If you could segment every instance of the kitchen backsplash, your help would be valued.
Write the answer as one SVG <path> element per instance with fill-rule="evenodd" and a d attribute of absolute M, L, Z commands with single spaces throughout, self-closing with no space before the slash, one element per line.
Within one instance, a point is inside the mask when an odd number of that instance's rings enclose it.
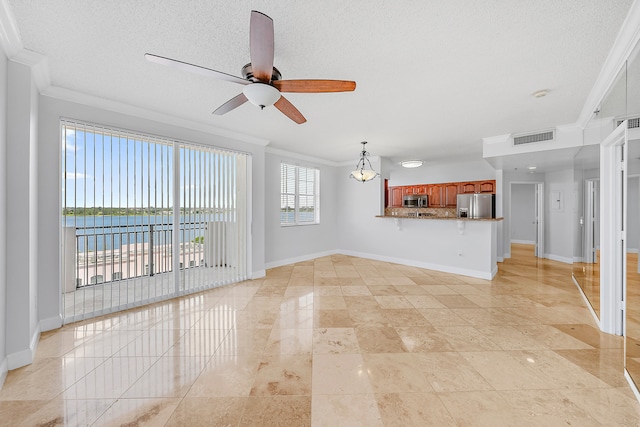
<path fill-rule="evenodd" d="M 385 210 L 385 216 L 398 216 L 403 217 L 412 216 L 417 212 L 424 214 L 431 214 L 436 217 L 454 217 L 457 215 L 456 208 L 413 208 L 391 207 L 387 207 Z"/>

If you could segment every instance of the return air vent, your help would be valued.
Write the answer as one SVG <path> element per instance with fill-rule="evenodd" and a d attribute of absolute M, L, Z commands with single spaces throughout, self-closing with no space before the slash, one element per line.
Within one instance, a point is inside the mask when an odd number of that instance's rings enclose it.
<path fill-rule="evenodd" d="M 616 127 L 620 125 L 624 120 L 628 120 L 628 123 L 627 128 L 630 129 L 635 129 L 640 128 L 640 117 L 633 117 L 635 118 L 621 119 L 617 120 L 617 122 Z"/>
<path fill-rule="evenodd" d="M 552 141 L 554 138 L 554 131 L 549 131 L 533 134 L 523 135 L 514 137 L 514 145 L 520 145 L 539 142 L 548 141 Z"/>

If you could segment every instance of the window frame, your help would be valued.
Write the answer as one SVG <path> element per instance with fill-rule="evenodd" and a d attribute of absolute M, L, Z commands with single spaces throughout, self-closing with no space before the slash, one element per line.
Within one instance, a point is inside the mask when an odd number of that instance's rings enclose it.
<path fill-rule="evenodd" d="M 316 225 L 320 225 L 320 169 L 317 167 L 307 166 L 281 161 L 280 164 L 280 227 L 290 227 Z M 313 196 L 314 216 L 313 221 L 300 221 L 300 200 L 301 196 L 306 197 Z M 314 177 L 313 188 L 313 194 L 306 193 L 301 195 L 300 188 L 300 173 L 301 169 L 307 170 L 307 173 L 312 172 Z M 294 218 L 293 222 L 282 222 L 283 197 L 294 197 Z M 283 181 L 285 175 L 282 167 L 289 167 L 294 169 L 294 192 L 287 192 Z"/>

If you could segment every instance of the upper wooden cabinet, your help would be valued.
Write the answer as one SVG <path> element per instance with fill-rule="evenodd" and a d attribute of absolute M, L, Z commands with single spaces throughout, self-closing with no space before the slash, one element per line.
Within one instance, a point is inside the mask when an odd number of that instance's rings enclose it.
<path fill-rule="evenodd" d="M 429 207 L 456 207 L 457 203 L 457 194 L 482 193 L 491 193 L 495 194 L 495 180 L 488 180 L 484 181 L 478 181 L 415 185 L 390 187 L 388 191 L 388 207 L 403 207 L 403 195 L 410 195 L 427 194 L 429 197 Z"/>
<path fill-rule="evenodd" d="M 491 180 L 489 181 L 480 181 L 478 182 L 479 188 L 478 192 L 483 193 L 490 193 L 495 194 L 495 180 Z"/>
<path fill-rule="evenodd" d="M 411 186 L 403 186 L 403 194 L 406 195 L 412 195 L 427 194 L 427 185 L 413 185 Z"/>
<path fill-rule="evenodd" d="M 429 207 L 454 207 L 457 205 L 458 183 L 447 183 L 445 184 L 436 184 L 428 185 Z"/>
<path fill-rule="evenodd" d="M 448 207 L 456 207 L 457 205 L 458 183 L 448 183 L 443 185 L 444 202 L 443 206 Z"/>
<path fill-rule="evenodd" d="M 479 187 L 476 182 L 463 182 L 459 183 L 459 193 L 462 194 L 469 194 L 479 192 Z"/>
<path fill-rule="evenodd" d="M 484 181 L 462 182 L 458 183 L 459 187 L 459 194 L 482 193 L 495 193 L 495 180 L 487 180 L 489 181 Z"/>
<path fill-rule="evenodd" d="M 399 187 L 389 187 L 388 198 L 388 202 L 390 207 L 402 207 L 403 203 L 403 187 L 397 186 Z"/>
<path fill-rule="evenodd" d="M 443 196 L 442 185 L 438 184 L 437 184 L 427 186 L 428 202 L 429 207 L 442 207 Z"/>

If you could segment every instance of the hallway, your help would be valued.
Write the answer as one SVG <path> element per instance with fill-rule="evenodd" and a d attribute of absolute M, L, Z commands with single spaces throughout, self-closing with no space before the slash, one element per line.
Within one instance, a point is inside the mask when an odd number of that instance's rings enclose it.
<path fill-rule="evenodd" d="M 108 426 L 132 425 L 333 426 L 472 426 L 640 425 L 640 407 L 623 376 L 623 338 L 600 333 L 571 278 L 571 265 L 531 257 L 524 246 L 499 266 L 499 273 L 492 282 L 388 263 L 337 255 L 268 270 L 267 277 L 77 323 L 41 335 L 34 364 L 10 372 L 0 394 L 0 419 L 3 425 L 85 425 Z"/>

